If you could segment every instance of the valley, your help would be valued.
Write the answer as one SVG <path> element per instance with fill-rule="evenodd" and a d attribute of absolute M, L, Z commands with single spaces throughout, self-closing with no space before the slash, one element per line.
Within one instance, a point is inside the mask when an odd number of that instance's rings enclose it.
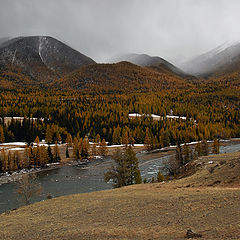
<path fill-rule="evenodd" d="M 234 239 L 239 234 L 238 227 L 239 164 L 240 136 L 240 95 L 238 51 L 239 45 L 218 48 L 197 58 L 182 69 L 161 57 L 144 54 L 129 54 L 123 55 L 106 63 L 99 63 L 55 38 L 48 36 L 30 36 L 4 39 L 0 41 L 0 185 L 0 230 L 0 239 L 15 239 L 17 235 L 25 239 L 140 239 L 181 239 L 189 228 L 203 235 L 204 239 Z M 106 181 L 106 174 L 111 166 L 117 166 L 116 153 L 120 149 L 124 152 L 122 156 L 136 162 L 136 168 L 139 172 L 140 183 L 135 175 L 131 175 L 131 181 L 122 182 L 122 186 L 137 184 L 113 190 L 114 177 Z M 37 180 L 43 188 L 42 192 L 30 200 L 31 205 L 22 207 L 18 199 L 15 182 L 36 172 Z M 129 170 L 133 171 L 133 163 L 129 166 L 125 163 L 112 175 Z"/>

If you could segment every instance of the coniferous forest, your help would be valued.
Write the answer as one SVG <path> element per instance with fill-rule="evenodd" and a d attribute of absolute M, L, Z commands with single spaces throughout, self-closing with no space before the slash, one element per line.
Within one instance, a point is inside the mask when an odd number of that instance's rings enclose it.
<path fill-rule="evenodd" d="M 98 134 L 110 144 L 122 144 L 127 135 L 130 143 L 143 143 L 148 140 L 151 144 L 152 148 L 159 148 L 170 145 L 175 145 L 177 142 L 184 143 L 206 139 L 211 140 L 216 139 L 227 139 L 233 137 L 240 137 L 239 116 L 240 94 L 238 88 L 221 86 L 215 87 L 214 84 L 197 84 L 190 88 L 180 89 L 164 90 L 157 92 L 115 93 L 98 93 L 74 91 L 69 91 L 34 89 L 3 91 L 0 94 L 0 114 L 1 118 L 0 133 L 0 142 L 23 141 L 29 143 L 33 142 L 37 136 L 41 139 L 45 139 L 47 143 L 65 142 L 69 133 L 73 138 L 77 136 L 83 138 L 87 135 L 90 140 L 95 139 Z M 170 119 L 165 117 L 171 113 L 181 117 L 186 117 L 186 120 L 180 119 Z M 24 117 L 23 121 L 13 120 L 3 122 L 5 117 L 20 117 Z M 141 117 L 133 118 L 129 118 L 128 113 L 138 113 L 144 115 Z M 151 114 L 161 115 L 163 119 L 157 121 L 150 117 Z"/>

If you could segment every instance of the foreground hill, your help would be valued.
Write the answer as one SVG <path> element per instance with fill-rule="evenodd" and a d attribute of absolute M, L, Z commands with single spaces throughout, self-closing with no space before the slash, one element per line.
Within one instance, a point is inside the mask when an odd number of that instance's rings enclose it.
<path fill-rule="evenodd" d="M 217 156 L 203 157 L 197 160 L 192 167 L 194 173 L 188 177 L 166 183 L 144 184 L 127 187 L 119 189 L 61 197 L 33 204 L 8 213 L 0 215 L 0 239 L 42 239 L 113 239 L 183 239 L 189 228 L 202 235 L 202 239 L 239 239 L 240 233 L 239 225 L 240 213 L 240 203 L 239 199 L 240 191 L 240 153 L 232 153 Z"/>
<path fill-rule="evenodd" d="M 93 60 L 68 46 L 60 41 L 51 37 L 47 36 L 33 36 L 29 37 L 21 37 L 15 38 L 1 42 L 0 47 L 0 64 L 1 72 L 5 72 L 4 76 L 16 74 L 20 72 L 30 79 L 31 79 L 33 84 L 39 82 L 47 83 L 52 81 L 59 77 L 69 73 L 74 70 L 84 65 L 88 64 L 95 63 Z"/>
<path fill-rule="evenodd" d="M 178 77 L 164 73 L 158 73 L 149 69 L 135 65 L 131 63 L 127 62 L 121 62 L 116 64 L 93 64 L 86 66 L 84 66 L 77 70 L 71 73 L 57 81 L 52 86 L 57 87 L 64 89 L 78 89 L 82 90 L 87 89 L 92 91 L 113 92 L 146 91 L 153 90 L 169 89 L 172 88 L 180 88 L 184 87 L 188 85 L 183 78 Z"/>

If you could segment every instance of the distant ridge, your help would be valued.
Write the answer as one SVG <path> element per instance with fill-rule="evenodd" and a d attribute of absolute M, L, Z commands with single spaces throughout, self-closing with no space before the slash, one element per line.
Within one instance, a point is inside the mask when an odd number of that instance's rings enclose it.
<path fill-rule="evenodd" d="M 164 59 L 160 57 L 156 56 L 150 56 L 146 54 L 137 54 L 134 53 L 130 54 L 126 54 L 111 60 L 109 61 L 115 63 L 123 61 L 127 61 L 137 65 L 139 66 L 151 68 L 153 70 L 162 73 L 172 74 L 184 77 L 189 76 L 185 72 L 180 69 Z"/>
<path fill-rule="evenodd" d="M 181 66 L 185 71 L 191 74 L 196 75 L 202 77 L 217 76 L 221 76 L 235 72 L 240 72 L 240 42 L 235 42 L 231 43 L 225 43 L 203 54 L 184 63 Z"/>

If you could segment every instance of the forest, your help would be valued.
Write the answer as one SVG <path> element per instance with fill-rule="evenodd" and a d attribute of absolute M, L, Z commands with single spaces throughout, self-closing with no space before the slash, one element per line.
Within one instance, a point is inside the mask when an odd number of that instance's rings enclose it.
<path fill-rule="evenodd" d="M 203 83 L 187 89 L 180 89 L 164 90 L 156 92 L 135 93 L 109 94 L 74 91 L 46 90 L 42 89 L 6 90 L 0 92 L 0 142 L 4 142 L 23 141 L 29 144 L 33 142 L 38 135 L 40 140 L 46 139 L 46 143 L 65 142 L 68 134 L 74 137 L 84 138 L 86 135 L 92 142 L 99 134 L 101 139 L 105 139 L 108 144 L 120 144 L 127 140 L 132 143 L 144 143 L 147 134 L 153 148 L 160 148 L 165 146 L 202 140 L 224 139 L 240 137 L 240 114 L 239 109 L 240 101 L 240 94 L 237 88 L 218 86 L 215 84 Z M 187 120 L 179 119 L 173 120 L 165 117 L 172 112 L 176 116 L 185 116 Z M 22 121 L 12 119 L 11 121 L 4 122 L 4 117 L 25 117 Z M 143 117 L 139 117 L 130 119 L 128 113 L 135 113 L 144 114 Z M 156 114 L 162 116 L 163 120 L 155 121 L 149 114 Z"/>

